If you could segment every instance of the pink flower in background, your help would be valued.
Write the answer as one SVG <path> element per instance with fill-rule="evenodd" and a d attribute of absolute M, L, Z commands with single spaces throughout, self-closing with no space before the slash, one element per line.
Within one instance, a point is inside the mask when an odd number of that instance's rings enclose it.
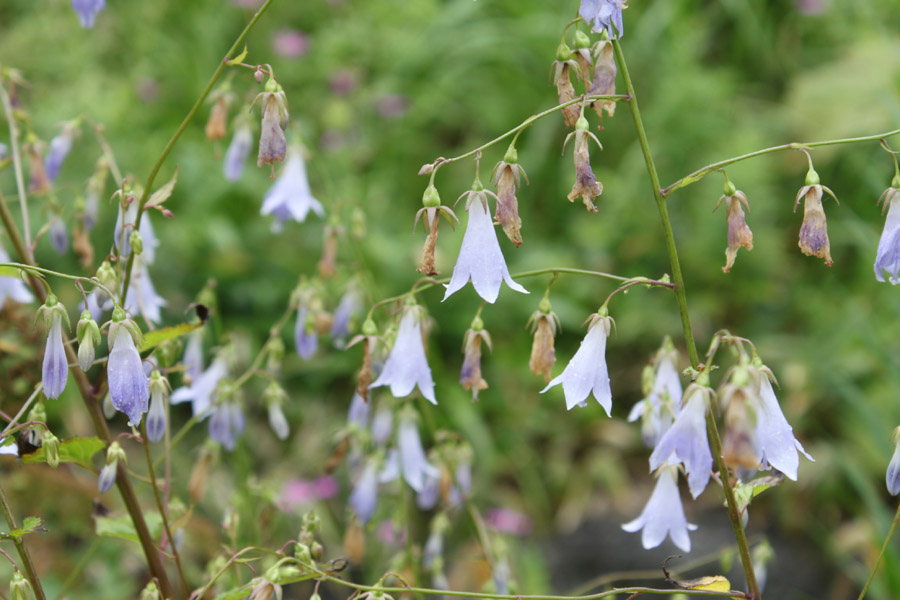
<path fill-rule="evenodd" d="M 496 531 L 522 537 L 528 535 L 532 529 L 532 521 L 527 515 L 511 509 L 501 507 L 490 509 L 485 514 L 487 525 Z"/>
<path fill-rule="evenodd" d="M 386 94 L 379 98 L 377 104 L 377 111 L 378 115 L 384 118 L 398 118 L 404 116 L 408 109 L 408 102 L 406 96 L 399 94 Z"/>
<path fill-rule="evenodd" d="M 283 487 L 279 499 L 279 504 L 283 511 L 295 510 L 303 506 L 317 501 L 330 499 L 337 495 L 339 488 L 337 480 L 331 476 L 322 476 L 314 479 L 293 479 L 286 482 Z"/>
<path fill-rule="evenodd" d="M 819 15 L 825 12 L 827 8 L 826 0 L 795 0 L 795 5 L 798 11 L 806 15 Z"/>
<path fill-rule="evenodd" d="M 287 29 L 278 30 L 273 36 L 272 41 L 273 52 L 278 56 L 284 58 L 296 58 L 306 55 L 309 49 L 309 39 L 306 34 L 297 30 Z"/>

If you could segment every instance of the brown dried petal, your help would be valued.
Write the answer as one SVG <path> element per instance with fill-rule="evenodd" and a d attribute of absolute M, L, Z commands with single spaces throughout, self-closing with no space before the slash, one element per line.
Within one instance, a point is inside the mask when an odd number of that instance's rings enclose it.
<path fill-rule="evenodd" d="M 461 371 L 460 382 L 465 390 L 471 390 L 472 394 L 473 402 L 478 400 L 478 395 L 479 391 L 487 388 L 489 384 L 482 378 L 481 363 L 481 336 L 477 335 L 472 335 L 465 349 L 464 360 Z"/>
<path fill-rule="evenodd" d="M 755 441 L 755 418 L 748 412 L 747 401 L 743 393 L 736 393 L 729 402 L 725 415 L 725 430 L 723 440 L 723 458 L 728 465 L 734 468 L 741 467 L 752 469 L 758 468 L 760 464 Z"/>
<path fill-rule="evenodd" d="M 508 238 L 517 246 L 521 245 L 522 241 L 520 230 L 522 223 L 518 213 L 518 204 L 516 196 L 517 170 L 519 166 L 502 163 L 497 173 L 497 199 L 495 215 L 496 222 L 500 224 Z"/>
<path fill-rule="evenodd" d="M 575 59 L 579 67 L 578 75 L 582 80 L 586 86 L 590 86 L 591 80 L 592 67 L 593 67 L 589 49 L 584 48 L 582 49 L 578 49 L 575 53 Z"/>
<path fill-rule="evenodd" d="M 39 150 L 32 144 L 28 150 L 30 159 L 29 163 L 30 169 L 30 179 L 28 191 L 37 193 L 46 191 L 51 187 L 45 171 L 43 158 Z"/>
<path fill-rule="evenodd" d="M 286 150 L 286 142 L 282 126 L 282 119 L 278 99 L 274 93 L 263 94 L 263 112 L 257 166 L 284 161 Z"/>
<path fill-rule="evenodd" d="M 574 158 L 576 173 L 576 180 L 571 191 L 567 196 L 569 200 L 573 201 L 580 196 L 589 212 L 598 212 L 593 200 L 604 191 L 602 183 L 598 182 L 591 168 L 588 144 L 589 139 L 586 131 L 578 130 L 575 134 L 575 141 Z"/>
<path fill-rule="evenodd" d="M 614 57 L 612 43 L 606 42 L 604 46 L 599 49 L 596 56 L 592 83 L 588 92 L 589 95 L 615 95 L 615 81 L 617 73 L 617 68 Z M 593 102 L 592 106 L 597 113 L 602 118 L 602 110 L 606 111 L 607 115 L 613 116 L 616 108 L 616 102 L 611 100 Z"/>
<path fill-rule="evenodd" d="M 820 185 L 809 186 L 805 194 L 804 211 L 804 217 L 800 232 L 798 245 L 804 254 L 824 259 L 826 266 L 831 266 L 833 262 L 830 252 L 830 245 L 827 233 L 827 225 L 826 216 L 822 204 L 823 191 Z"/>
<path fill-rule="evenodd" d="M 372 381 L 372 345 L 367 337 L 363 342 L 363 362 L 362 367 L 358 375 L 357 391 L 364 400 L 368 402 L 369 396 L 369 387 Z"/>
<path fill-rule="evenodd" d="M 428 212 L 433 212 L 433 216 L 423 249 L 423 254 L 417 271 L 427 276 L 434 276 L 440 274 L 435 268 L 435 251 L 439 232 L 440 216 L 440 212 L 436 210 Z"/>
<path fill-rule="evenodd" d="M 208 140 L 212 141 L 224 138 L 226 134 L 226 125 L 228 109 L 224 98 L 221 96 L 213 106 L 207 123 L 205 127 L 205 133 Z"/>
<path fill-rule="evenodd" d="M 328 278 L 333 277 L 336 273 L 336 261 L 338 245 L 338 233 L 337 228 L 331 227 L 327 229 L 323 242 L 323 250 L 322 257 L 318 263 L 318 270 L 322 278 Z"/>
<path fill-rule="evenodd" d="M 547 384 L 551 379 L 552 369 L 556 360 L 554 347 L 555 333 L 551 315 L 545 315 L 536 319 L 534 330 L 534 337 L 529 364 L 530 369 L 536 376 L 542 376 Z"/>
<path fill-rule="evenodd" d="M 741 205 L 742 201 L 746 202 L 746 197 L 739 190 L 735 196 L 725 196 L 727 213 L 728 233 L 728 245 L 726 251 L 726 264 L 722 269 L 725 273 L 729 272 L 735 261 L 738 250 L 741 246 L 752 251 L 753 245 L 752 233 L 746 223 L 745 214 Z"/>
<path fill-rule="evenodd" d="M 563 104 L 576 98 L 575 90 L 570 78 L 569 70 L 570 70 L 569 64 L 563 64 L 555 83 L 558 92 L 559 104 Z M 580 115 L 580 109 L 575 103 L 562 109 L 565 123 L 568 128 L 574 128 L 575 125 Z"/>

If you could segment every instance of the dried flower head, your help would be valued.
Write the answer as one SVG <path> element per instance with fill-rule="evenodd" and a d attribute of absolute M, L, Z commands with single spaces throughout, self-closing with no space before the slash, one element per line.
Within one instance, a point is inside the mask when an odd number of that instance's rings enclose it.
<path fill-rule="evenodd" d="M 471 326 L 465 333 L 463 345 L 464 359 L 461 371 L 460 382 L 465 390 L 471 391 L 473 401 L 477 401 L 479 392 L 489 386 L 483 378 L 481 368 L 482 340 L 488 348 L 492 349 L 490 334 L 485 330 L 482 319 L 477 315 L 473 320 Z"/>
<path fill-rule="evenodd" d="M 589 138 L 594 140 L 602 150 L 602 145 L 593 133 L 589 131 L 587 119 L 582 115 L 578 118 L 575 131 L 569 134 L 565 140 L 563 150 L 571 137 L 575 135 L 574 150 L 574 159 L 576 174 L 576 179 L 571 191 L 567 196 L 571 203 L 580 196 L 585 206 L 589 212 L 598 212 L 593 200 L 603 192 L 603 185 L 596 178 L 590 165 L 589 144 Z"/>
<path fill-rule="evenodd" d="M 560 325 L 558 317 L 552 311 L 549 299 L 545 297 L 541 302 L 537 311 L 532 314 L 526 326 L 530 325 L 532 329 L 533 341 L 529 362 L 529 369 L 536 375 L 544 379 L 545 383 L 549 383 L 552 377 L 552 369 L 556 360 L 554 344 L 557 330 Z"/>
<path fill-rule="evenodd" d="M 508 238 L 517 246 L 521 245 L 522 239 L 520 231 L 522 224 L 518 211 L 518 202 L 516 196 L 516 190 L 520 183 L 520 174 L 528 183 L 528 179 L 523 168 L 517 163 L 517 150 L 511 145 L 508 149 L 503 160 L 497 163 L 492 172 L 492 179 L 497 187 L 497 201 L 495 215 L 495 221 L 501 225 Z"/>
<path fill-rule="evenodd" d="M 257 162 L 258 166 L 284 161 L 287 148 L 283 129 L 286 125 L 289 115 L 284 90 L 271 76 L 266 84 L 264 92 L 260 93 L 254 101 L 260 100 L 262 107 L 262 116 L 258 158 Z"/>
<path fill-rule="evenodd" d="M 439 231 L 440 220 L 442 216 L 453 226 L 458 220 L 454 212 L 448 207 L 441 204 L 440 195 L 432 181 L 427 187 L 424 193 L 422 202 L 423 206 L 416 214 L 414 224 L 414 230 L 423 214 L 424 214 L 423 226 L 427 234 L 420 263 L 417 271 L 427 276 L 434 276 L 439 274 L 435 265 L 435 254 Z"/>
<path fill-rule="evenodd" d="M 595 44 L 593 49 L 594 61 L 593 77 L 587 95 L 616 95 L 615 82 L 617 70 L 612 43 L 608 41 L 600 41 Z M 614 116 L 617 103 L 613 100 L 602 100 L 592 103 L 592 106 L 600 117 L 604 110 L 608 116 Z"/>
<path fill-rule="evenodd" d="M 746 223 L 745 209 L 749 212 L 748 199 L 744 193 L 734 188 L 730 181 L 725 184 L 726 192 L 719 200 L 715 208 L 724 200 L 726 205 L 728 230 L 727 234 L 728 244 L 726 251 L 726 264 L 722 269 L 726 274 L 734 264 L 738 250 L 742 247 L 752 251 L 753 245 L 753 239 L 751 231 Z"/>
<path fill-rule="evenodd" d="M 800 200 L 804 198 L 804 216 L 800 231 L 798 244 L 803 254 L 825 259 L 825 266 L 831 266 L 833 262 L 830 252 L 830 245 L 827 233 L 827 225 L 826 218 L 822 203 L 823 192 L 827 192 L 837 201 L 832 191 L 828 188 L 819 184 L 818 174 L 811 168 L 806 179 L 807 185 L 801 188 L 797 195 L 794 209 L 795 213 Z"/>
<path fill-rule="evenodd" d="M 581 73 L 581 68 L 575 58 L 575 54 L 568 45 L 562 42 L 557 49 L 557 57 L 553 64 L 553 85 L 557 88 L 558 96 L 558 103 L 562 105 L 573 101 L 576 97 L 576 92 L 571 80 L 571 73 L 572 69 L 577 73 Z M 566 127 L 570 128 L 574 127 L 580 114 L 578 104 L 569 104 L 561 109 Z"/>

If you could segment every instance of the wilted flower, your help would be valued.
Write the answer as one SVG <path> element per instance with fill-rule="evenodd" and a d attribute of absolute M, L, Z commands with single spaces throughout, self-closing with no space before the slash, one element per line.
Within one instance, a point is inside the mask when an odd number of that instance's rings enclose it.
<path fill-rule="evenodd" d="M 489 334 L 485 329 L 481 318 L 477 316 L 473 319 L 470 329 L 465 333 L 463 345 L 464 358 L 460 378 L 460 382 L 465 390 L 471 390 L 473 401 L 477 401 L 479 392 L 489 386 L 483 378 L 481 369 L 482 341 L 491 349 L 491 339 Z"/>
<path fill-rule="evenodd" d="M 349 497 L 349 502 L 354 511 L 362 523 L 367 523 L 373 516 L 377 506 L 378 494 L 378 462 L 374 459 L 370 459 L 366 464 L 356 482 L 354 488 Z"/>
<path fill-rule="evenodd" d="M 416 492 L 421 492 L 424 488 L 427 477 L 440 477 L 440 471 L 428 462 L 420 439 L 418 426 L 414 411 L 406 410 L 399 416 L 398 435 L 398 446 L 401 471 L 404 479 Z"/>
<path fill-rule="evenodd" d="M 321 277 L 325 279 L 332 277 L 337 274 L 337 254 L 339 238 L 342 228 L 338 225 L 330 222 L 325 228 L 323 236 L 323 246 L 322 257 L 317 264 L 317 268 Z"/>
<path fill-rule="evenodd" d="M 712 392 L 710 388 L 693 383 L 684 393 L 682 407 L 673 424 L 660 439 L 649 459 L 651 470 L 655 470 L 666 464 L 673 466 L 683 462 L 688 478 L 689 486 L 694 499 L 702 493 L 708 482 L 713 461 L 708 442 L 706 426 L 706 414 L 708 399 Z"/>
<path fill-rule="evenodd" d="M 78 353 L 78 359 L 79 365 L 83 371 L 87 372 L 91 367 L 95 357 L 95 347 L 101 342 L 101 336 L 98 325 L 94 319 L 90 310 L 84 310 L 81 315 L 76 327 L 76 336 L 79 342 Z"/>
<path fill-rule="evenodd" d="M 281 175 L 265 194 L 261 210 L 262 216 L 271 214 L 277 219 L 273 224 L 273 231 L 279 231 L 286 220 L 293 219 L 299 222 L 304 222 L 310 210 L 314 211 L 320 217 L 324 216 L 324 210 L 320 202 L 312 196 L 308 180 L 304 161 L 299 148 L 292 148 Z"/>
<path fill-rule="evenodd" d="M 782 472 L 790 479 L 796 481 L 799 462 L 798 451 L 804 454 L 808 459 L 813 460 L 793 434 L 792 429 L 782 412 L 767 373 L 767 369 L 759 374 L 759 405 L 757 413 L 757 425 L 756 434 L 762 468 L 770 466 Z"/>
<path fill-rule="evenodd" d="M 253 143 L 253 136 L 251 128 L 245 123 L 236 128 L 234 134 L 225 154 L 223 166 L 223 170 L 224 176 L 227 181 L 234 182 L 239 180 L 243 171 Z"/>
<path fill-rule="evenodd" d="M 504 158 L 493 168 L 492 179 L 497 187 L 497 201 L 495 215 L 495 221 L 502 226 L 508 238 L 517 246 L 521 245 L 522 241 L 520 230 L 522 222 L 518 212 L 518 202 L 515 194 L 520 182 L 520 174 L 528 183 L 528 179 L 523 168 L 517 163 L 517 150 L 511 145 L 508 149 Z"/>
<path fill-rule="evenodd" d="M 685 516 L 677 484 L 678 471 L 677 467 L 665 466 L 658 472 L 656 485 L 641 515 L 633 521 L 622 525 L 622 529 L 632 533 L 642 530 L 642 544 L 645 549 L 651 549 L 660 545 L 668 534 L 676 546 L 684 552 L 690 552 L 691 545 L 688 532 L 697 529 L 696 525 L 688 523 Z"/>
<path fill-rule="evenodd" d="M 152 442 L 159 442 L 165 435 L 167 417 L 166 414 L 166 398 L 170 390 L 169 384 L 166 378 L 162 376 L 159 370 L 154 369 L 149 382 L 150 398 L 150 405 L 146 422 L 147 437 Z"/>
<path fill-rule="evenodd" d="M 557 89 L 558 95 L 558 101 L 560 105 L 569 103 L 576 98 L 575 88 L 572 83 L 570 73 L 571 69 L 579 73 L 579 66 L 575 59 L 575 55 L 571 49 L 566 43 L 562 42 L 557 49 L 556 59 L 553 64 L 553 83 Z M 569 104 L 561 109 L 566 127 L 571 128 L 575 126 L 580 114 L 578 104 Z"/>
<path fill-rule="evenodd" d="M 642 418 L 642 434 L 645 444 L 652 449 L 671 426 L 681 407 L 682 389 L 680 378 L 676 365 L 677 354 L 667 338 L 657 356 L 655 369 L 649 366 L 645 368 L 650 389 L 645 389 L 646 397 L 634 405 L 628 417 L 629 423 Z"/>
<path fill-rule="evenodd" d="M 71 149 L 75 128 L 71 123 L 67 123 L 63 128 L 60 134 L 55 137 L 51 140 L 48 152 L 45 158 L 44 166 L 47 177 L 51 182 L 55 180 L 59 173 L 62 165 L 64 161 Z"/>
<path fill-rule="evenodd" d="M 318 336 L 315 330 L 312 326 L 311 317 L 308 305 L 301 301 L 298 306 L 297 317 L 294 334 L 296 351 L 299 357 L 304 360 L 309 360 L 316 353 L 318 344 Z"/>
<path fill-rule="evenodd" d="M 224 138 L 226 133 L 226 127 L 228 111 L 227 94 L 223 93 L 218 95 L 211 110 L 209 118 L 205 127 L 205 133 L 208 140 L 212 141 Z"/>
<path fill-rule="evenodd" d="M 473 190 L 469 192 L 466 207 L 469 214 L 468 223 L 457 261 L 443 300 L 463 287 L 470 279 L 477 293 L 487 302 L 494 303 L 497 299 L 502 280 L 514 291 L 528 294 L 527 290 L 512 279 L 499 245 L 487 204 L 486 192 L 477 179 Z"/>
<path fill-rule="evenodd" d="M 801 198 L 804 198 L 804 217 L 800 231 L 798 244 L 803 254 L 825 259 L 825 266 L 831 266 L 833 262 L 830 253 L 830 245 L 827 233 L 827 225 L 826 218 L 822 204 L 823 190 L 837 200 L 831 190 L 819 184 L 819 175 L 811 168 L 807 175 L 805 186 L 801 188 L 796 197 L 794 212 L 799 204 Z"/>
<path fill-rule="evenodd" d="M 529 369 L 536 375 L 544 378 L 545 383 L 550 383 L 552 370 L 556 360 L 554 345 L 555 337 L 559 323 L 558 317 L 553 313 L 549 299 L 545 296 L 542 300 L 537 311 L 532 314 L 528 322 L 532 327 L 533 341 L 529 363 Z"/>
<path fill-rule="evenodd" d="M 725 188 L 725 193 L 719 200 L 720 204 L 724 199 L 726 204 L 728 230 L 727 234 L 728 244 L 726 250 L 726 264 L 722 269 L 725 273 L 729 272 L 735 261 L 739 248 L 743 247 L 750 251 L 753 247 L 752 233 L 747 225 L 744 208 L 749 212 L 748 199 L 744 193 L 736 189 L 730 181 L 726 181 Z"/>
<path fill-rule="evenodd" d="M 0 276 L 0 309 L 5 303 L 7 298 L 19 303 L 28 303 L 33 300 L 33 296 L 28 290 L 23 281 L 17 277 L 11 276 Z M 0 245 L 0 262 L 10 262 L 10 257 L 4 248 Z"/>
<path fill-rule="evenodd" d="M 624 35 L 622 10 L 626 8 L 626 0 L 581 0 L 579 15 L 590 24 L 594 32 L 606 31 L 608 39 L 618 39 Z"/>
<path fill-rule="evenodd" d="M 606 344 L 612 319 L 602 313 L 596 313 L 589 318 L 589 329 L 578 350 L 561 374 L 551 381 L 540 393 L 544 393 L 554 386 L 562 383 L 568 411 L 577 405 L 585 406 L 586 399 L 591 392 L 609 416 L 612 402 L 610 384 L 605 356 Z"/>
<path fill-rule="evenodd" d="M 439 232 L 440 220 L 442 216 L 453 226 L 458 219 L 453 211 L 448 206 L 442 206 L 439 192 L 431 182 L 423 193 L 422 208 L 417 211 L 414 223 L 414 230 L 424 213 L 423 227 L 427 233 L 422 255 L 417 271 L 427 276 L 433 276 L 439 274 L 435 267 L 435 253 Z M 426 165 L 429 169 L 432 165 Z M 420 174 L 424 173 L 424 167 Z"/>
<path fill-rule="evenodd" d="M 887 488 L 890 494 L 895 496 L 900 494 L 900 427 L 894 430 L 894 440 L 895 450 L 886 472 L 886 482 Z"/>
<path fill-rule="evenodd" d="M 594 63 L 593 78 L 587 94 L 591 96 L 599 95 L 604 96 L 616 94 L 615 83 L 617 71 L 612 43 L 604 40 L 596 43 L 593 49 L 594 57 Z M 613 100 L 603 100 L 592 103 L 592 106 L 600 117 L 605 109 L 608 116 L 614 116 L 617 103 Z"/>
<path fill-rule="evenodd" d="M 404 312 L 393 347 L 380 375 L 369 387 L 372 388 L 389 385 L 392 395 L 398 398 L 408 396 L 417 385 L 423 396 L 433 404 L 437 404 L 434 393 L 434 384 L 425 353 L 422 336 L 420 309 L 411 305 Z"/>
<path fill-rule="evenodd" d="M 177 389 L 173 392 L 170 398 L 170 404 L 177 404 L 187 401 L 192 401 L 192 414 L 196 417 L 205 414 L 209 409 L 215 397 L 216 390 L 220 382 L 228 374 L 227 362 L 224 357 L 220 355 L 214 359 L 211 365 L 199 375 L 192 378 L 190 386 Z"/>
<path fill-rule="evenodd" d="M 97 15 L 105 8 L 106 4 L 105 0 L 72 0 L 72 9 L 76 14 L 83 28 L 93 28 L 95 21 Z"/>
<path fill-rule="evenodd" d="M 264 165 L 284 161 L 286 150 L 286 142 L 283 129 L 288 119 L 288 112 L 285 93 L 281 87 L 271 76 L 265 87 L 266 91 L 259 94 L 254 102 L 261 99 L 262 111 L 262 117 L 258 159 L 257 163 L 260 167 Z"/>
<path fill-rule="evenodd" d="M 887 210 L 887 215 L 882 235 L 879 242 L 874 269 L 877 280 L 881 282 L 885 281 L 885 272 L 890 276 L 890 282 L 895 285 L 900 283 L 900 246 L 900 177 L 895 177 L 890 188 L 885 191 L 879 200 L 884 202 L 882 211 Z"/>
<path fill-rule="evenodd" d="M 141 341 L 140 331 L 134 322 L 126 319 L 125 312 L 118 308 L 114 312 L 108 335 L 110 351 L 107 364 L 107 376 L 111 401 L 116 410 L 126 413 L 132 426 L 139 426 L 143 413 L 148 410 L 149 390 L 149 382 L 143 368 L 140 355 L 135 344 Z"/>
<path fill-rule="evenodd" d="M 572 202 L 580 196 L 585 206 L 589 212 L 598 212 L 593 200 L 603 192 L 603 185 L 596 178 L 590 165 L 589 144 L 589 138 L 594 140 L 602 151 L 602 146 L 594 134 L 588 130 L 588 121 L 582 114 L 576 122 L 575 131 L 568 135 L 564 144 L 564 148 L 571 136 L 575 135 L 574 150 L 574 160 L 576 172 L 576 180 L 567 198 Z"/>
<path fill-rule="evenodd" d="M 42 383 L 45 396 L 52 399 L 58 398 L 66 386 L 68 375 L 68 364 L 62 337 L 62 321 L 64 317 L 68 326 L 68 316 L 65 309 L 58 301 L 55 295 L 49 294 L 44 304 L 38 311 L 38 316 L 43 316 L 48 333 L 42 367 Z"/>

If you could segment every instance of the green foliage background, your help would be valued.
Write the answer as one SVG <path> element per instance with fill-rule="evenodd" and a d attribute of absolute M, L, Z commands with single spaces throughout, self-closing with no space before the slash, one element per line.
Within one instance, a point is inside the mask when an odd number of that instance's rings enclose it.
<path fill-rule="evenodd" d="M 780 381 L 783 410 L 816 463 L 802 462 L 799 483 L 789 482 L 757 499 L 750 518 L 751 536 L 774 535 L 808 558 L 797 567 L 818 574 L 803 586 L 775 562 L 768 571 L 785 598 L 844 597 L 863 582 L 889 523 L 893 503 L 883 488 L 892 428 L 900 423 L 900 295 L 891 285 L 876 283 L 871 270 L 883 221 L 875 202 L 893 175 L 890 156 L 873 143 L 815 150 L 816 168 L 842 204 L 826 203 L 834 266 L 800 255 L 795 241 L 802 216 L 791 211 L 807 167 L 802 153 L 775 153 L 728 168 L 729 176 L 750 199 L 755 249 L 741 252 L 731 273 L 724 275 L 725 211 L 712 212 L 723 182 L 717 174 L 669 198 L 697 338 L 702 348 L 720 327 L 752 339 Z M 426 182 L 415 175 L 423 163 L 469 150 L 556 102 L 547 78 L 561 31 L 578 3 L 531 0 L 365 0 L 276 2 L 249 37 L 249 62 L 271 63 L 287 93 L 294 129 L 309 149 L 312 192 L 344 223 L 355 205 L 366 213 L 365 238 L 340 246 L 341 276 L 327 284 L 327 304 L 334 306 L 351 271 L 364 268 L 370 301 L 404 292 L 413 284 L 423 235 L 410 227 Z M 870 134 L 895 128 L 900 120 L 900 8 L 895 0 L 831 0 L 822 15 L 802 15 L 792 2 L 632 0 L 623 43 L 664 185 L 709 162 L 774 144 Z M 489 387 L 475 405 L 457 383 L 461 338 L 480 302 L 469 286 L 442 305 L 438 290 L 421 295 L 435 321 L 429 351 L 440 406 L 421 408 L 429 428 L 447 427 L 461 432 L 475 446 L 477 504 L 512 506 L 533 518 L 536 532 L 515 547 L 520 592 L 565 591 L 610 568 L 602 553 L 575 579 L 552 579 L 549 542 L 594 520 L 617 523 L 632 519 L 652 488 L 638 431 L 623 420 L 640 394 L 640 371 L 666 334 L 680 342 L 680 324 L 673 296 L 639 287 L 610 305 L 617 327 L 607 353 L 615 399 L 612 421 L 595 405 L 567 413 L 558 389 L 539 396 L 543 384 L 526 370 L 530 341 L 524 326 L 545 288 L 546 278 L 523 280 L 530 297 L 507 292 L 482 314 L 496 346 L 484 363 Z M 38 136 L 50 140 L 61 121 L 83 114 L 103 124 L 122 170 L 142 179 L 252 11 L 219 0 L 111 2 L 93 30 L 82 30 L 63 0 L 6 0 L 0 4 L 0 65 L 20 69 L 30 86 L 20 93 Z M 228 184 L 222 176 L 221 151 L 203 136 L 204 111 L 175 148 L 161 177 L 180 167 L 171 222 L 152 215 L 161 244 L 153 274 L 158 291 L 168 299 L 166 322 L 175 323 L 207 279 L 215 279 L 219 305 L 210 344 L 231 336 L 245 359 L 254 356 L 301 274 L 313 274 L 320 256 L 323 222 L 290 223 L 276 236 L 258 213 L 269 171 L 248 166 L 239 184 Z M 564 200 L 574 176 L 570 155 L 559 155 L 566 132 L 557 114 L 534 125 L 521 138 L 518 155 L 532 182 L 518 194 L 525 242 L 519 249 L 500 241 L 512 272 L 561 265 L 657 278 L 669 270 L 661 230 L 628 108 L 623 105 L 598 134 L 606 149 L 592 160 L 605 189 L 596 215 Z M 312 362 L 289 357 L 284 372 L 293 437 L 282 445 L 269 434 L 256 387 L 246 394 L 252 423 L 238 450 L 214 466 L 207 500 L 195 510 L 187 544 L 191 576 L 199 577 L 227 503 L 239 507 L 243 542 L 280 546 L 299 521 L 259 502 L 276 494 L 285 478 L 320 475 L 352 392 L 360 351 L 332 351 L 327 343 Z M 49 587 L 58 586 L 91 542 L 92 476 L 16 467 L 4 461 L 4 473 L 23 508 L 39 513 L 51 531 L 38 542 Z M 0 357 L 2 410 L 12 415 L 39 376 L 40 351 L 30 347 L 29 308 L 6 308 L 1 336 L 16 351 Z M 557 345 L 557 374 L 579 344 L 582 322 L 614 288 L 608 282 L 562 276 L 550 296 L 564 328 Z M 125 542 L 103 540 L 90 573 L 70 597 L 123 597 L 135 593 L 136 551 L 118 560 Z M 60 175 L 57 195 L 68 215 L 100 151 L 86 130 Z M 90 433 L 72 384 L 61 399 L 47 405 L 55 426 L 73 436 Z M 471 162 L 442 168 L 436 182 L 446 204 L 468 188 L 473 175 Z M 900 556 L 896 539 L 870 597 L 887 599 L 900 595 Z M 279 58 L 272 51 L 272 36 L 286 27 L 307 33 L 310 51 L 298 59 Z M 200 429 L 176 450 L 174 472 L 180 494 L 206 433 Z M 324 506 L 329 556 L 339 556 L 346 494 Z M 673 549 L 641 555 L 639 537 L 624 535 L 616 552 L 634 553 L 633 567 L 654 568 Z M 450 274 L 461 239 L 462 229 L 442 229 L 437 267 Z M 710 511 L 721 524 L 728 520 L 714 489 L 687 506 L 689 520 Z M 38 260 L 50 268 L 82 273 L 73 254 L 59 258 L 44 239 L 37 245 Z M 109 203 L 92 238 L 100 256 L 109 244 L 116 209 Z M 378 107 L 387 95 L 402 95 L 408 108 L 399 118 L 380 117 Z M 241 100 L 257 91 L 249 71 L 240 70 L 232 83 Z M 334 94 L 328 83 L 337 73 L 350 73 L 356 83 L 347 95 Z M 369 548 L 370 575 L 385 571 L 387 554 Z M 728 539 L 710 540 L 696 535 L 695 555 L 713 551 Z M 12 171 L 0 171 L 3 194 L 15 196 Z M 503 143 L 485 153 L 485 168 L 502 158 Z M 76 291 L 58 291 L 73 315 Z M 32 220 L 41 224 L 48 214 L 33 205 Z M 188 417 L 175 409 L 177 426 Z"/>

